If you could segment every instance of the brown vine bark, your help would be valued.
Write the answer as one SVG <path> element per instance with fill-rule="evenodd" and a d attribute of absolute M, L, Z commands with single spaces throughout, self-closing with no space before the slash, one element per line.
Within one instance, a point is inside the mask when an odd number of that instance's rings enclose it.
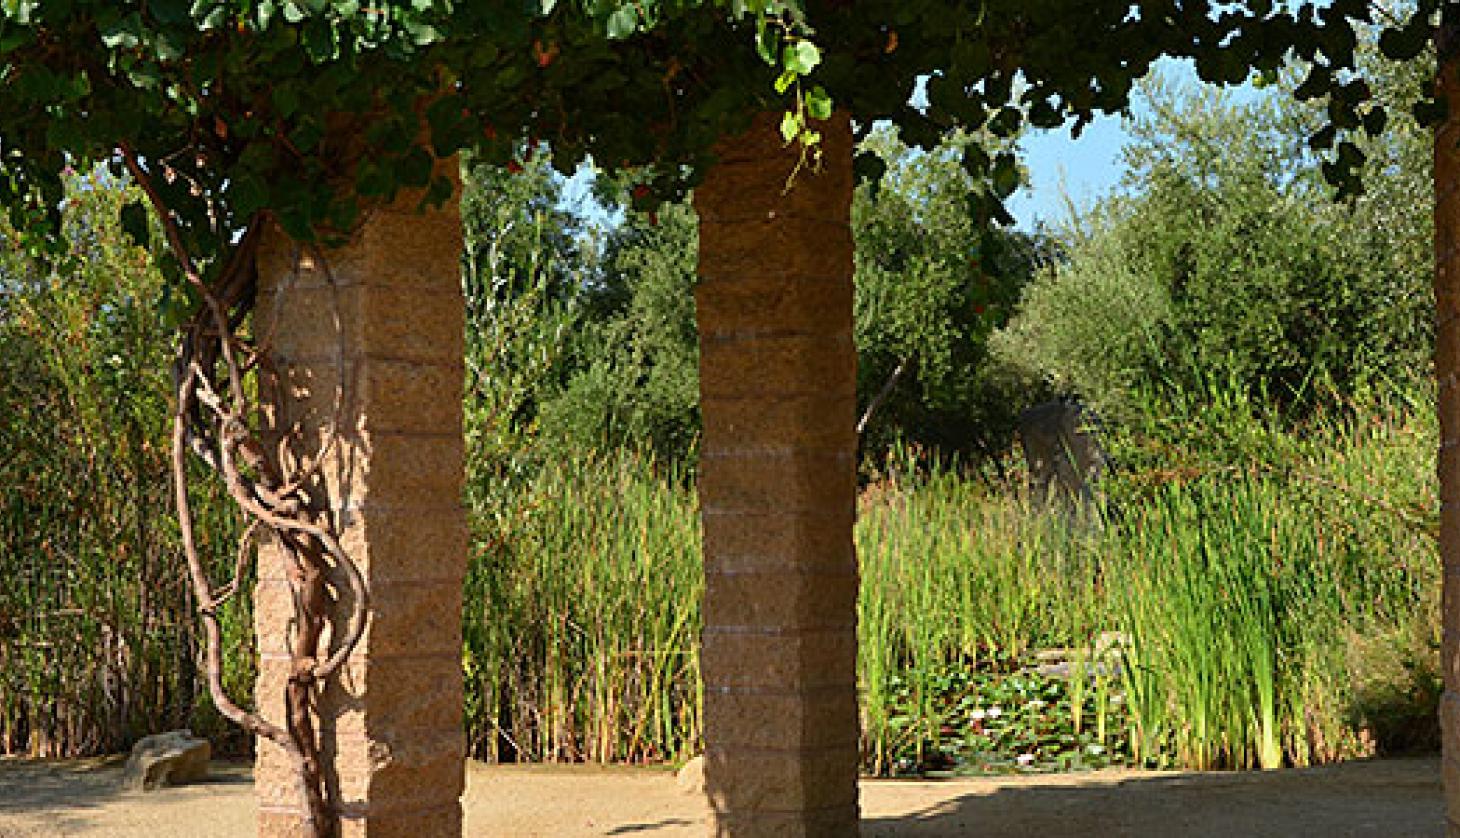
<path fill-rule="evenodd" d="M 1437 465 L 1441 502 L 1440 551 L 1443 570 L 1442 614 L 1443 626 L 1442 657 L 1444 689 L 1440 707 L 1447 835 L 1460 838 L 1460 49 L 1454 32 L 1442 31 L 1438 39 L 1439 59 L 1436 87 L 1438 96 L 1449 105 L 1449 114 L 1434 134 L 1435 228 L 1434 292 L 1436 309 L 1434 358 L 1440 437 Z"/>
<path fill-rule="evenodd" d="M 210 694 L 219 712 L 249 732 L 278 744 L 294 763 L 308 814 L 308 833 L 323 838 L 339 833 L 338 808 L 330 803 L 313 718 L 312 691 L 336 674 L 362 637 L 369 601 L 363 577 L 317 510 L 321 507 L 309 486 L 320 457 L 291 461 L 265 447 L 254 424 L 259 411 L 244 378 L 267 363 L 267 355 L 242 332 L 257 286 L 256 250 L 266 218 L 255 219 L 214 281 L 205 282 L 155 184 L 147 163 L 125 144 L 118 149 L 132 177 L 152 205 L 185 278 L 202 300 L 202 307 L 182 329 L 175 365 L 176 398 L 172 438 L 172 464 L 177 512 L 190 582 L 205 635 L 205 665 Z M 297 628 L 286 692 L 286 718 L 282 727 L 237 704 L 222 684 L 222 637 L 217 610 L 236 594 L 260 530 L 270 532 L 289 557 Z M 229 581 L 215 587 L 197 545 L 189 496 L 189 451 L 217 472 L 248 521 Z M 349 593 L 354 606 L 339 637 L 324 644 L 323 632 L 328 606 L 325 587 L 328 582 Z"/>
<path fill-rule="evenodd" d="M 699 473 L 706 577 L 702 670 L 705 688 L 706 781 L 717 835 L 855 836 L 858 829 L 857 781 L 859 744 L 856 686 L 856 605 L 858 578 L 853 546 L 856 432 L 855 352 L 852 335 L 851 128 L 845 113 L 823 124 L 823 170 L 803 169 L 785 191 L 800 154 L 781 140 L 777 114 L 761 114 L 747 133 L 721 142 L 718 161 L 694 196 L 700 219 L 699 285 L 696 294 L 701 353 L 702 450 Z"/>

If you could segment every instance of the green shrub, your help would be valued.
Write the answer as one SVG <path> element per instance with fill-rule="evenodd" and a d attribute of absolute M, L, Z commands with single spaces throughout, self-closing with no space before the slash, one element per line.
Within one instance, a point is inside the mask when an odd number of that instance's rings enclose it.
<path fill-rule="evenodd" d="M 1411 152 L 1420 137 L 1400 130 L 1386 147 L 1375 142 L 1376 180 L 1386 183 L 1380 194 L 1345 204 L 1332 203 L 1312 158 L 1301 152 L 1306 130 L 1303 110 L 1281 110 L 1266 99 L 1239 104 L 1211 91 L 1176 91 L 1156 85 L 1148 96 L 1152 114 L 1131 126 L 1137 138 L 1124 152 L 1127 173 L 1120 193 L 1094 205 L 1065 236 L 1065 261 L 1029 286 L 1012 323 L 992 341 L 999 362 L 1028 380 L 1050 382 L 1114 413 L 1129 412 L 1142 389 L 1157 385 L 1198 390 L 1211 378 L 1232 383 L 1303 413 L 1318 404 L 1317 394 L 1347 393 L 1423 368 L 1429 354 L 1428 220 L 1419 203 L 1392 193 L 1396 182 L 1413 186 L 1427 176 L 1427 161 Z"/>

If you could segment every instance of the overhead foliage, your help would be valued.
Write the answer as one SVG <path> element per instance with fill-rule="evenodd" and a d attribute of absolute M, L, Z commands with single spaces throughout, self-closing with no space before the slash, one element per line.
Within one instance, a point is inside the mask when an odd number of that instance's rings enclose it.
<path fill-rule="evenodd" d="M 181 243 L 208 267 L 256 213 L 267 210 L 288 233 L 301 241 L 352 229 L 362 209 L 406 189 L 422 189 L 425 203 L 440 202 L 452 191 L 450 179 L 433 170 L 432 159 L 471 149 L 480 159 L 505 163 L 518 154 L 523 136 L 551 137 L 555 154 L 566 169 L 591 150 L 615 167 L 691 157 L 685 143 L 704 149 L 722 127 L 683 113 L 678 124 L 645 132 L 644 119 L 674 103 L 675 56 L 656 38 L 629 36 L 668 24 L 656 4 L 489 4 L 437 2 L 216 2 L 85 3 L 12 0 L 0 6 L 0 75 L 8 94 L 0 105 L 0 153 L 5 161 L 0 197 L 29 250 L 60 255 L 64 248 L 55 208 L 60 192 L 59 172 L 69 163 L 108 161 L 119 176 L 128 157 L 157 182 L 161 203 L 181 231 Z M 734 27 L 745 17 L 778 22 L 774 43 L 787 42 L 785 53 L 755 58 L 766 77 L 783 64 L 793 86 L 814 65 L 780 3 L 765 0 L 716 15 Z M 130 229 L 145 237 L 139 209 L 123 214 Z M 750 89 L 756 81 L 720 80 L 723 89 Z M 710 108 L 723 120 L 737 102 Z"/>
<path fill-rule="evenodd" d="M 973 4 L 895 0 L 677 0 L 673 2 L 541 2 L 525 4 L 327 0 L 88 2 L 81 0 L 8 0 L 0 5 L 0 77 L 8 93 L 0 104 L 0 199 L 33 252 L 64 253 L 56 211 L 66 162 L 113 161 L 124 146 L 154 178 L 189 247 L 201 260 L 226 250 L 254 213 L 266 209 L 297 239 L 350 229 L 363 205 L 417 187 L 428 201 L 445 199 L 452 185 L 432 172 L 431 158 L 469 149 L 485 160 L 509 161 L 525 134 L 550 142 L 555 165 L 565 171 L 590 154 L 606 168 L 655 166 L 644 201 L 676 195 L 693 182 L 715 140 L 759 110 L 787 105 L 805 133 L 834 106 L 846 109 L 865 127 L 880 118 L 894 121 L 907 142 L 929 149 L 953 125 L 1009 136 L 1025 124 L 1047 127 L 1124 109 L 1134 84 L 1161 55 L 1192 56 L 1203 79 L 1233 84 L 1299 57 L 1309 69 L 1298 96 L 1328 99 L 1328 124 L 1314 133 L 1314 146 L 1332 150 L 1331 176 L 1348 184 L 1363 154 L 1344 132 L 1382 130 L 1388 121 L 1359 68 L 1355 47 L 1362 27 L 1388 25 L 1381 43 L 1391 58 L 1413 58 L 1430 40 L 1438 0 L 1378 19 L 1366 0 L 1284 6 L 1261 0 L 1238 4 L 1166 1 L 1078 3 L 1018 0 Z M 963 162 L 995 198 L 1018 184 L 1014 156 L 970 149 Z M 862 156 L 864 175 L 881 170 L 875 154 Z M 926 78 L 926 102 L 912 103 L 914 87 Z"/>

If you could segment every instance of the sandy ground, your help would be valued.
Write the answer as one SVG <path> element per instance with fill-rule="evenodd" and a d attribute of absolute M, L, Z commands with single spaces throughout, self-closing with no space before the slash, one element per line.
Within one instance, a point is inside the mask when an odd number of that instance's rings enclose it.
<path fill-rule="evenodd" d="M 1113 771 L 1072 775 L 932 781 L 865 781 L 862 787 L 863 838 L 887 836 L 1097 836 L 1211 836 L 1322 836 L 1440 836 L 1442 811 L 1439 761 L 1431 757 L 1256 774 L 1198 774 Z M 253 804 L 248 766 L 219 764 L 212 783 L 145 794 L 118 791 L 119 761 L 48 763 L 0 760 L 0 836 L 87 836 L 91 838 L 238 838 L 253 835 Z M 643 769 L 574 767 L 497 767 L 472 764 L 464 801 L 468 836 L 704 836 L 705 812 L 700 798 L 682 793 L 669 772 Z"/>

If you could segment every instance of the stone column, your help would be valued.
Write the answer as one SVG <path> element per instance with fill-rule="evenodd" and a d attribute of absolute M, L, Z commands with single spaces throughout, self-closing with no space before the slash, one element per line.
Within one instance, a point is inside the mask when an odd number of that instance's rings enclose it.
<path fill-rule="evenodd" d="M 326 498 L 346 552 L 360 565 L 370 592 L 369 622 L 363 639 L 340 678 L 316 695 L 322 752 L 334 762 L 326 777 L 340 803 L 342 836 L 460 836 L 465 747 L 462 723 L 461 600 L 467 553 L 467 533 L 461 496 L 464 473 L 463 415 L 464 309 L 460 281 L 461 228 L 455 200 L 439 211 L 416 213 L 417 195 L 406 195 L 394 205 L 375 210 L 348 244 L 319 258 L 303 254 L 279 231 L 271 231 L 261 249 L 255 331 L 266 339 L 281 381 L 260 383 L 270 423 L 277 430 L 298 429 L 301 452 L 318 453 L 322 431 L 331 423 L 341 370 L 345 387 L 339 440 L 324 460 L 318 493 Z M 261 549 L 255 616 L 260 656 L 257 703 L 267 718 L 282 724 L 291 601 L 281 550 Z M 305 809 L 288 757 L 271 742 L 259 740 L 256 773 L 260 836 L 299 835 Z M 335 629 L 342 632 L 346 605 L 336 603 Z M 454 173 L 455 159 L 442 163 Z"/>
<path fill-rule="evenodd" d="M 1447 836 L 1460 838 L 1460 330 L 1460 233 L 1460 51 L 1454 33 L 1444 32 L 1438 44 L 1441 56 L 1437 86 L 1438 97 L 1450 103 L 1450 115 L 1436 130 L 1434 144 L 1435 214 L 1435 260 L 1436 340 L 1434 362 L 1438 383 L 1437 398 L 1440 438 L 1437 465 L 1441 503 L 1439 546 L 1443 567 L 1442 618 L 1443 622 L 1442 657 L 1444 688 L 1440 706 Z"/>
<path fill-rule="evenodd" d="M 823 126 L 824 162 L 821 171 L 802 170 L 789 194 L 784 191 L 798 152 L 784 146 L 777 129 L 779 114 L 761 114 L 747 133 L 721 143 L 718 162 L 694 196 L 700 220 L 698 308 L 703 429 L 700 480 L 706 580 L 702 668 L 705 685 L 706 780 L 716 836 L 854 836 L 857 832 L 858 713 L 855 670 L 857 571 L 852 539 L 855 499 L 855 353 L 852 336 L 851 137 L 848 119 L 841 114 Z"/>

